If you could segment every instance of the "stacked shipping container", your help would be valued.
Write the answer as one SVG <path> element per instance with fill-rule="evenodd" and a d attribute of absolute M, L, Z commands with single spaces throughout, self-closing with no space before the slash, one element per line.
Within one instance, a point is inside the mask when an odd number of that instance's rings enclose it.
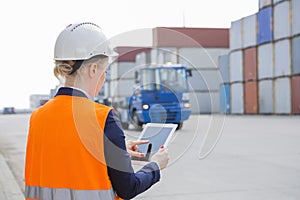
<path fill-rule="evenodd" d="M 160 27 L 153 29 L 153 48 L 151 51 L 151 63 L 160 64 L 165 64 L 169 62 L 174 64 L 179 63 L 184 65 L 192 71 L 192 76 L 188 78 L 189 82 L 190 94 L 189 94 L 192 112 L 197 114 L 201 113 L 202 114 L 218 113 L 220 104 L 219 99 L 219 86 L 222 81 L 218 65 L 218 59 L 220 55 L 228 54 L 229 50 L 229 29 L 209 28 L 177 28 Z"/>
<path fill-rule="evenodd" d="M 288 0 L 282 1 L 276 0 L 259 0 L 259 12 L 236 21 L 232 22 L 230 32 L 230 40 L 229 67 L 230 83 L 226 83 L 230 86 L 231 100 L 231 113 L 240 114 L 255 114 L 259 113 L 264 114 L 300 114 L 299 76 L 300 76 L 300 0 Z M 221 112 L 225 112 L 222 108 Z"/>

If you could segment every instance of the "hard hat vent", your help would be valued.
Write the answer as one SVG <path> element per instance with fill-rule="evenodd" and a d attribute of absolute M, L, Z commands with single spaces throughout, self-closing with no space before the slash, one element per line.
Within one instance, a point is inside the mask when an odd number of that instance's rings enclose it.
<path fill-rule="evenodd" d="M 94 26 L 100 29 L 101 29 L 98 25 L 90 22 L 83 22 L 85 23 L 80 23 L 75 26 L 70 30 L 73 31 L 79 27 L 83 25 L 88 25 L 86 24 Z"/>

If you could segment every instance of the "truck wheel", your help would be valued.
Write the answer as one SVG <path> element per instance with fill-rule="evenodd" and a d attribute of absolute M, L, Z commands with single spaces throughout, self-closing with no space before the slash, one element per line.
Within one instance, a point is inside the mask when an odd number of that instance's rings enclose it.
<path fill-rule="evenodd" d="M 142 127 L 143 123 L 139 121 L 138 117 L 136 113 L 136 111 L 134 111 L 133 114 L 132 119 L 133 125 L 136 130 L 142 130 Z"/>
<path fill-rule="evenodd" d="M 129 124 L 124 122 L 121 122 L 122 127 L 125 131 L 126 130 L 129 128 Z"/>
<path fill-rule="evenodd" d="M 182 128 L 183 124 L 183 122 L 177 123 L 177 125 L 178 125 L 176 129 L 176 130 L 180 130 Z"/>

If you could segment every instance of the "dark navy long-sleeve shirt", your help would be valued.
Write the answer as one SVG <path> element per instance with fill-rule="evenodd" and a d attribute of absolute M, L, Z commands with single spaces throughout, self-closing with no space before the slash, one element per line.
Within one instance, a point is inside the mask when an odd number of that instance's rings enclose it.
<path fill-rule="evenodd" d="M 149 188 L 155 183 L 159 181 L 160 177 L 160 171 L 158 166 L 155 162 L 151 162 L 144 166 L 142 169 L 135 173 L 132 167 L 130 157 L 126 149 L 125 138 L 124 132 L 121 127 L 121 123 L 114 110 L 111 110 L 108 115 L 106 121 L 104 132 L 104 145 L 105 157 L 108 170 L 108 174 L 110 178 L 113 187 L 118 196 L 124 199 L 130 199 L 143 192 Z M 83 91 L 68 87 L 63 87 L 58 90 L 57 95 L 63 95 L 78 96 L 88 98 L 86 94 Z"/>
<path fill-rule="evenodd" d="M 116 192 L 121 198 L 128 199 L 132 198 L 146 190 L 150 187 L 155 183 L 159 181 L 160 177 L 159 169 L 156 163 L 152 162 L 146 165 L 140 170 L 137 172 L 135 174 L 131 165 L 131 160 L 129 155 L 126 150 L 125 138 L 124 133 L 122 130 L 120 121 L 113 110 L 111 110 L 107 118 L 105 127 L 104 131 L 105 137 L 104 141 L 105 155 L 108 168 L 108 173 L 112 183 L 113 187 Z"/>

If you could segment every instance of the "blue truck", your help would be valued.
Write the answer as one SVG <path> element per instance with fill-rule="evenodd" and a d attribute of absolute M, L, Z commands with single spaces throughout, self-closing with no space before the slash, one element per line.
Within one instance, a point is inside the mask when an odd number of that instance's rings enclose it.
<path fill-rule="evenodd" d="M 191 71 L 186 69 L 186 67 L 182 65 L 158 65 L 154 66 L 149 66 L 142 68 L 138 71 L 137 70 L 135 76 L 136 82 L 136 86 L 131 96 L 126 98 L 116 106 L 116 110 L 118 111 L 121 122 L 124 129 L 128 129 L 130 123 L 137 129 L 141 129 L 144 124 L 152 122 L 153 123 L 173 123 L 178 124 L 177 129 L 181 129 L 183 125 L 183 122 L 189 118 L 191 112 L 189 100 L 188 87 L 188 76 L 191 76 Z"/>

